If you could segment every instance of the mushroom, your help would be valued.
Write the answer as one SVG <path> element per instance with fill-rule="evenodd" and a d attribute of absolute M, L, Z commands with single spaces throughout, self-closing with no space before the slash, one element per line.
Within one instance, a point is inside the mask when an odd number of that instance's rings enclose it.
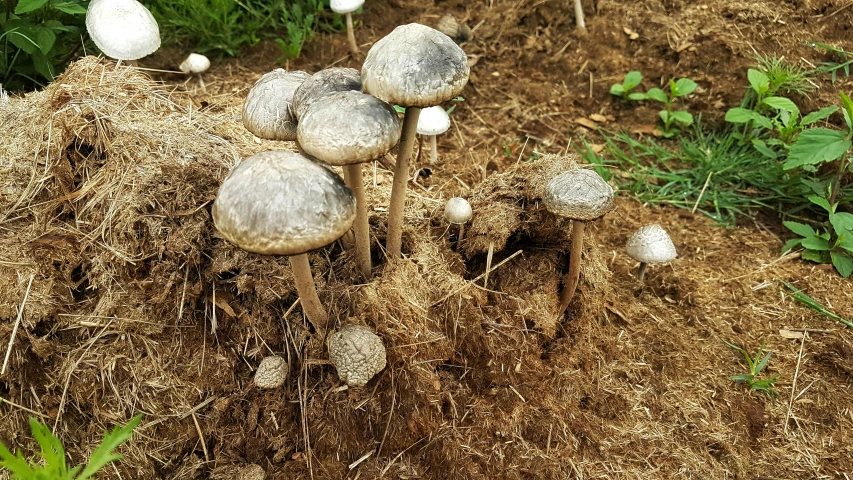
<path fill-rule="evenodd" d="M 209 59 L 204 55 L 192 53 L 178 66 L 181 72 L 192 75 L 197 76 L 201 89 L 206 92 L 206 87 L 201 74 L 208 70 L 211 64 Z"/>
<path fill-rule="evenodd" d="M 449 199 L 446 205 L 444 214 L 449 223 L 453 225 L 458 225 L 458 232 L 456 245 L 459 246 L 463 240 L 465 229 L 465 223 L 471 219 L 472 215 L 472 209 L 469 202 L 465 199 L 460 197 L 454 197 Z"/>
<path fill-rule="evenodd" d="M 437 161 L 437 145 L 436 136 L 444 133 L 450 128 L 450 120 L 449 116 L 442 106 L 435 106 L 422 109 L 418 122 L 417 129 L 417 133 L 430 139 L 431 149 L 430 163 L 433 164 Z"/>
<path fill-rule="evenodd" d="M 274 389 L 282 386 L 287 378 L 289 367 L 287 361 L 282 357 L 274 355 L 264 358 L 259 365 L 254 376 L 254 383 L 258 388 L 265 389 Z"/>
<path fill-rule="evenodd" d="M 0 103 L 8 103 L 9 101 L 9 97 L 7 92 L 3 89 L 2 84 L 0 84 Z"/>
<path fill-rule="evenodd" d="M 324 330 L 328 320 L 328 315 L 319 300 L 310 267 L 307 252 L 325 246 L 337 239 L 350 228 L 355 216 L 355 202 L 351 191 L 335 173 L 296 152 L 278 150 L 258 153 L 246 159 L 231 171 L 222 183 L 212 209 L 212 215 L 216 227 L 225 238 L 243 250 L 266 255 L 287 255 L 292 268 L 297 291 L 305 314 L 318 331 Z"/>
<path fill-rule="evenodd" d="M 358 70 L 352 68 L 338 67 L 332 67 L 316 73 L 302 83 L 296 90 L 293 97 L 292 108 L 297 120 L 301 119 L 302 115 L 306 112 L 312 103 L 333 92 L 346 91 L 362 91 L 361 79 Z"/>
<path fill-rule="evenodd" d="M 406 107 L 394 175 L 389 210 L 386 248 L 389 259 L 398 259 L 401 255 L 403 212 L 405 202 L 409 163 L 421 108 L 438 105 L 458 95 L 467 83 L 470 69 L 464 51 L 446 35 L 430 27 L 414 23 L 396 27 L 392 32 L 375 43 L 368 52 L 362 68 L 362 84 L 365 91 L 391 104 Z"/>
<path fill-rule="evenodd" d="M 336 368 L 339 378 L 350 386 L 359 387 L 366 385 L 372 377 L 386 367 L 386 351 L 382 340 L 370 329 L 361 325 L 349 324 L 344 326 L 338 331 L 329 336 L 327 343 L 330 361 Z"/>
<path fill-rule="evenodd" d="M 88 7 L 86 15 L 86 25 L 88 33 L 98 48 L 108 57 L 134 65 L 138 59 L 151 54 L 160 47 L 159 27 L 151 12 L 144 6 L 136 0 L 92 0 Z"/>
<path fill-rule="evenodd" d="M 593 169 L 576 168 L 562 173 L 549 181 L 543 201 L 547 210 L 556 215 L 573 220 L 569 264 L 569 270 L 564 279 L 564 288 L 561 294 L 559 316 L 564 313 L 574 295 L 578 284 L 585 223 L 600 218 L 614 208 L 612 187 Z"/>
<path fill-rule="evenodd" d="M 381 158 L 399 142 L 401 131 L 401 124 L 396 112 L 392 106 L 373 96 L 357 91 L 343 91 L 329 94 L 311 104 L 300 120 L 297 129 L 297 141 L 304 152 L 328 164 L 344 167 L 345 182 L 352 190 L 356 200 L 355 237 L 356 257 L 360 272 L 365 279 L 371 278 L 370 234 L 366 200 L 364 192 L 361 164 Z"/>
<path fill-rule="evenodd" d="M 265 473 L 264 469 L 260 466 L 256 464 L 249 464 L 239 470 L 236 477 L 236 480 L 265 480 Z"/>
<path fill-rule="evenodd" d="M 282 69 L 276 69 L 261 77 L 250 90 L 242 109 L 242 119 L 244 127 L 257 137 L 270 140 L 282 140 L 291 141 L 296 139 L 296 130 L 297 120 L 292 107 L 292 103 L 295 91 L 311 75 L 302 71 L 286 71 Z"/>
<path fill-rule="evenodd" d="M 363 6 L 365 0 L 331 0 L 330 4 L 330 8 L 336 13 L 345 15 L 349 47 L 353 56 L 357 55 L 360 52 L 355 40 L 352 19 L 352 13 Z"/>
<path fill-rule="evenodd" d="M 446 14 L 437 21 L 436 29 L 452 38 L 456 43 L 460 44 L 470 40 L 472 35 L 471 29 L 464 23 L 460 23 L 452 14 Z"/>
<path fill-rule="evenodd" d="M 585 34 L 587 31 L 585 24 L 583 9 L 581 2 L 581 0 L 574 0 L 574 7 L 576 19 L 576 30 L 581 33 Z"/>
<path fill-rule="evenodd" d="M 635 232 L 628 240 L 626 244 L 626 251 L 629 256 L 640 263 L 638 274 L 639 282 L 643 284 L 646 268 L 649 263 L 665 263 L 673 260 L 677 257 L 677 253 L 674 244 L 665 230 L 659 224 L 650 224 L 642 227 Z"/>

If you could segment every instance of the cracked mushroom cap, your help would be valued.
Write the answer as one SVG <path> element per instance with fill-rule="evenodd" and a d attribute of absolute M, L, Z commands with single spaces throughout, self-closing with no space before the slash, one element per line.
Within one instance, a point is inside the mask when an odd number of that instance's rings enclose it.
<path fill-rule="evenodd" d="M 556 215 L 580 221 L 590 221 L 600 218 L 614 208 L 614 193 L 612 188 L 598 173 L 591 169 L 577 168 L 562 173 L 549 181 L 543 201 L 548 211 Z"/>
<path fill-rule="evenodd" d="M 421 135 L 439 135 L 444 133 L 450 128 L 450 118 L 444 108 L 439 105 L 422 109 L 418 120 L 417 129 L 417 133 Z"/>
<path fill-rule="evenodd" d="M 296 152 L 279 150 L 258 153 L 246 159 L 231 171 L 222 183 L 212 209 L 212 215 L 216 227 L 225 238 L 242 249 L 251 252 L 270 255 L 297 255 L 325 246 L 342 236 L 351 226 L 355 217 L 355 201 L 351 191 L 337 174 Z"/>
<path fill-rule="evenodd" d="M 641 227 L 629 238 L 626 244 L 626 251 L 630 257 L 639 262 L 646 263 L 665 263 L 674 260 L 677 256 L 676 248 L 666 231 L 659 224 L 652 224 Z"/>
<path fill-rule="evenodd" d="M 459 197 L 454 197 L 449 199 L 445 208 L 445 218 L 452 224 L 463 224 L 470 220 L 472 216 L 472 208 L 466 199 Z"/>
<path fill-rule="evenodd" d="M 340 166 L 371 161 L 382 157 L 398 143 L 401 135 L 401 123 L 397 114 L 392 106 L 373 96 L 357 91 L 333 92 L 313 103 L 301 118 L 297 130 L 297 140 L 301 148 L 307 153 L 328 164 Z"/>
<path fill-rule="evenodd" d="M 343 14 L 350 13 L 354 11 L 363 6 L 366 0 L 330 0 L 330 6 L 331 10 L 339 14 Z"/>
<path fill-rule="evenodd" d="M 380 337 L 375 334 L 371 329 L 360 325 L 348 324 L 330 336 L 327 342 L 330 360 L 334 364 L 341 379 L 350 386 L 358 387 L 366 385 L 371 378 L 386 367 L 386 353 L 384 345 Z"/>
<path fill-rule="evenodd" d="M 254 383 L 258 388 L 265 389 L 272 389 L 280 387 L 284 384 L 289 372 L 289 367 L 287 361 L 283 358 L 279 356 L 271 356 L 263 359 L 257 369 L 254 378 Z"/>
<path fill-rule="evenodd" d="M 306 113 L 311 104 L 331 93 L 346 91 L 362 91 L 361 77 L 359 71 L 352 68 L 334 67 L 322 70 L 313 75 L 299 86 L 294 94 L 292 106 L 295 116 L 298 120 Z"/>
<path fill-rule="evenodd" d="M 209 59 L 204 55 L 192 53 L 178 66 L 181 72 L 189 74 L 199 74 L 208 70 L 211 64 Z"/>
<path fill-rule="evenodd" d="M 251 89 L 243 106 L 242 119 L 245 128 L 258 137 L 270 140 L 282 140 L 291 141 L 296 139 L 297 120 L 292 108 L 292 103 L 295 91 L 311 75 L 302 71 L 286 71 L 282 69 L 277 69 L 264 75 L 257 81 Z"/>
<path fill-rule="evenodd" d="M 396 27 L 392 32 L 375 43 L 368 53 L 362 67 L 362 82 L 365 91 L 389 103 L 407 107 L 428 107 L 437 105 L 454 97 L 462 91 L 468 80 L 469 70 L 466 54 L 451 38 L 435 29 L 424 25 L 413 23 Z"/>
<path fill-rule="evenodd" d="M 106 56 L 119 60 L 136 60 L 155 52 L 160 46 L 160 38 L 158 24 L 148 9 L 136 0 L 93 0 L 88 7 L 86 15 L 86 25 L 88 33 L 96 45 Z"/>

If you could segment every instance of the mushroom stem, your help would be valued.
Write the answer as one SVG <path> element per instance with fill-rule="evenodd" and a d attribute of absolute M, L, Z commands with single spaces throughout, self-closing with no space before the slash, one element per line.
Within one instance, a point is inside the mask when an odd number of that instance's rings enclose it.
<path fill-rule="evenodd" d="M 638 274 L 639 281 L 641 284 L 644 282 L 644 278 L 648 263 L 646 262 L 641 262 L 639 267 Z"/>
<path fill-rule="evenodd" d="M 581 4 L 581 0 L 574 0 L 574 8 L 575 12 L 577 29 L 585 32 L 586 30 L 583 9 Z"/>
<path fill-rule="evenodd" d="M 344 167 L 344 175 L 345 181 L 352 191 L 355 198 L 356 208 L 356 215 L 354 223 L 356 259 L 359 270 L 365 280 L 370 280 L 372 266 L 370 248 L 370 235 L 365 194 L 364 190 L 362 174 L 362 168 L 360 163 L 355 163 Z"/>
<path fill-rule="evenodd" d="M 197 76 L 198 82 L 202 91 L 202 92 L 207 93 L 206 86 L 206 85 L 203 79 L 202 74 L 198 74 Z"/>
<path fill-rule="evenodd" d="M 346 20 L 347 31 L 348 41 L 352 55 L 354 56 L 360 53 L 358 46 L 355 40 L 352 16 L 351 11 L 345 14 Z"/>
<path fill-rule="evenodd" d="M 402 235 L 402 227 L 408 178 L 409 160 L 412 153 L 417 127 L 418 119 L 421 109 L 417 107 L 407 107 L 405 113 L 402 128 L 402 135 L 398 147 L 398 154 L 394 172 L 392 190 L 389 208 L 386 244 L 387 255 L 389 259 L 397 259 L 401 257 Z"/>
<path fill-rule="evenodd" d="M 307 253 L 293 255 L 288 257 L 293 273 L 297 291 L 304 312 L 308 319 L 314 326 L 317 332 L 325 331 L 328 321 L 328 315 L 320 302 L 316 289 L 309 262 Z"/>
<path fill-rule="evenodd" d="M 573 297 L 578 285 L 579 280 L 580 266 L 584 232 L 585 228 L 585 222 L 574 220 L 572 228 L 572 240 L 570 248 L 569 270 L 564 279 L 564 288 L 560 297 L 560 305 L 559 316 L 563 315 Z"/>
<path fill-rule="evenodd" d="M 135 68 L 138 68 L 138 61 L 136 60 L 126 60 L 125 62 L 127 66 Z"/>
<path fill-rule="evenodd" d="M 438 156 L 437 147 L 437 142 L 436 135 L 430 135 L 431 149 L 430 165 L 431 164 L 435 164 L 437 160 L 437 154 Z"/>
<path fill-rule="evenodd" d="M 457 240 L 456 245 L 457 249 L 457 251 L 460 246 L 464 236 L 465 230 L 465 224 L 459 224 Z"/>

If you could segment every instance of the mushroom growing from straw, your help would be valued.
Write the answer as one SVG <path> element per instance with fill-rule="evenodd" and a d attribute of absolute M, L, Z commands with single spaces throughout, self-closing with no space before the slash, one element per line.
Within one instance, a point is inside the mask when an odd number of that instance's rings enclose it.
<path fill-rule="evenodd" d="M 135 65 L 137 60 L 154 52 L 160 47 L 159 27 L 151 12 L 143 5 L 135 0 L 92 0 L 88 7 L 86 15 L 86 25 L 88 33 L 96 45 L 106 56 Z"/>
<path fill-rule="evenodd" d="M 329 336 L 327 343 L 330 360 L 334 364 L 341 379 L 350 386 L 360 387 L 365 385 L 386 366 L 386 350 L 381 338 L 370 329 L 361 325 L 349 324 L 344 326 L 338 331 Z"/>
<path fill-rule="evenodd" d="M 423 109 L 422 110 L 418 120 L 417 133 L 428 138 L 431 145 L 430 164 L 434 164 L 437 159 L 437 136 L 446 132 L 450 126 L 450 117 L 442 106 L 434 106 Z"/>
<path fill-rule="evenodd" d="M 353 56 L 356 56 L 360 51 L 355 40 L 352 17 L 352 13 L 363 6 L 366 0 L 331 0 L 330 4 L 330 8 L 336 13 L 345 15 L 349 47 Z"/>
<path fill-rule="evenodd" d="M 197 77 L 200 86 L 202 91 L 206 92 L 206 86 L 202 77 L 203 73 L 208 70 L 211 64 L 209 59 L 204 55 L 195 53 L 191 53 L 179 66 L 180 71 Z"/>
<path fill-rule="evenodd" d="M 677 257 L 677 253 L 674 244 L 665 230 L 659 224 L 650 224 L 642 227 L 635 232 L 628 240 L 626 244 L 626 251 L 629 256 L 640 263 L 638 274 L 639 283 L 643 283 L 647 265 L 650 263 L 665 263 L 673 260 Z"/>
<path fill-rule="evenodd" d="M 258 388 L 265 389 L 272 389 L 281 387 L 284 383 L 289 373 L 289 367 L 287 362 L 282 356 L 273 355 L 263 359 L 259 365 L 253 378 L 254 383 Z"/>
<path fill-rule="evenodd" d="M 459 197 L 454 197 L 449 199 L 446 205 L 444 214 L 449 223 L 453 225 L 458 225 L 458 232 L 456 246 L 461 245 L 465 231 L 465 224 L 472 218 L 472 208 L 466 199 Z"/>

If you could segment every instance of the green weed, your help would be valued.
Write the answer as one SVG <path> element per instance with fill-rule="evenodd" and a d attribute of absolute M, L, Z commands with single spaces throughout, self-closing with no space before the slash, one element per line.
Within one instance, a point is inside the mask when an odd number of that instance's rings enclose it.
<path fill-rule="evenodd" d="M 764 354 L 765 341 L 763 341 L 759 349 L 753 357 L 743 348 L 734 344 L 724 340 L 723 342 L 728 346 L 741 354 L 746 362 L 749 370 L 748 373 L 730 376 L 729 378 L 737 383 L 736 385 L 746 384 L 750 390 L 760 391 L 775 399 L 777 395 L 773 387 L 777 379 L 777 375 L 768 378 L 758 379 L 762 372 L 769 362 L 773 352 Z"/>
<path fill-rule="evenodd" d="M 825 306 L 816 301 L 806 294 L 789 283 L 782 281 L 782 283 L 791 291 L 786 293 L 796 300 L 821 314 L 850 328 L 853 328 L 853 321 L 848 320 L 841 317 L 828 310 Z"/>
<path fill-rule="evenodd" d="M 621 98 L 626 101 L 629 100 L 640 101 L 646 99 L 646 95 L 641 92 L 632 92 L 633 89 L 640 85 L 642 81 L 642 74 L 638 71 L 631 71 L 626 76 L 623 82 L 619 84 L 613 84 L 610 89 L 610 93 Z"/>

